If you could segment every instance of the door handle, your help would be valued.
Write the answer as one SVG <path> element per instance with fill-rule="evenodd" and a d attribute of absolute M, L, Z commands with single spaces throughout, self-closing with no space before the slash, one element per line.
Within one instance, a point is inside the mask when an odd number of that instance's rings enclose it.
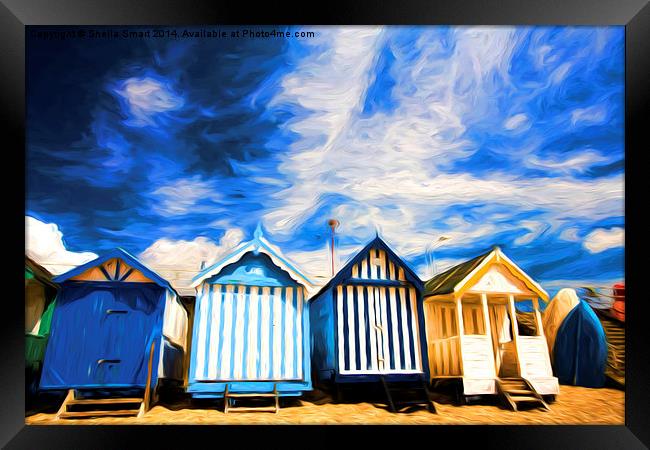
<path fill-rule="evenodd" d="M 106 309 L 106 314 L 125 314 L 129 312 L 126 310 L 120 310 L 108 309 L 107 311 Z"/>
<path fill-rule="evenodd" d="M 97 361 L 97 365 L 100 365 L 104 363 L 119 363 L 122 361 L 118 359 L 100 359 Z"/>

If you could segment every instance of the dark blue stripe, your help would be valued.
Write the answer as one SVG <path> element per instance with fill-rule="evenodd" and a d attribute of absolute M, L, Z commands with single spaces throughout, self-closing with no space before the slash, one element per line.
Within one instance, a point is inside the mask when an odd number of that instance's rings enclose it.
<path fill-rule="evenodd" d="M 349 358 L 349 328 L 348 324 L 347 291 L 346 286 L 343 286 L 342 293 L 342 309 L 343 325 L 344 363 L 344 367 L 347 371 L 350 369 Z"/>
<path fill-rule="evenodd" d="M 120 261 L 118 258 L 116 261 L 116 266 L 115 271 L 114 280 L 118 280 L 119 279 L 120 265 Z"/>
<path fill-rule="evenodd" d="M 390 291 L 387 288 L 385 294 L 386 300 L 386 304 L 387 314 L 386 312 L 387 321 L 386 328 L 387 326 L 387 331 L 386 335 L 388 339 L 389 355 L 389 367 L 392 369 L 396 369 L 396 360 L 394 352 L 394 348 L 393 344 L 396 337 L 397 336 L 393 336 L 393 329 L 392 325 L 393 321 L 391 303 Z"/>
<path fill-rule="evenodd" d="M 412 321 L 413 316 L 411 308 L 410 295 L 409 290 L 407 287 L 405 291 L 406 299 L 408 324 L 409 340 L 411 352 L 411 368 L 416 368 L 416 357 L 415 357 L 417 349 L 416 349 L 414 337 L 415 332 L 413 320 Z"/>
<path fill-rule="evenodd" d="M 112 281 L 113 281 L 112 279 L 103 265 L 98 267 L 100 268 L 100 269 L 103 274 L 107 280 Z"/>
<path fill-rule="evenodd" d="M 396 289 L 396 301 L 398 331 L 398 337 L 397 335 L 399 345 L 401 370 L 405 368 L 405 357 L 404 338 L 403 334 L 402 325 L 401 291 L 398 289 Z"/>
<path fill-rule="evenodd" d="M 120 279 L 119 281 L 123 281 L 125 280 L 133 273 L 135 269 L 134 268 L 130 268 Z"/>
<path fill-rule="evenodd" d="M 359 335 L 360 327 L 360 318 L 358 312 L 358 300 L 357 291 L 356 286 L 353 290 L 353 309 L 352 313 L 354 317 L 354 323 L 356 339 L 355 340 L 355 366 L 358 371 L 361 366 L 361 352 Z"/>
<path fill-rule="evenodd" d="M 365 339 L 366 347 L 364 351 L 366 352 L 366 363 L 367 365 L 364 369 L 372 368 L 372 363 L 371 342 L 370 337 L 371 329 L 371 323 L 369 315 L 369 306 L 367 290 L 365 287 L 362 290 L 362 295 L 360 300 L 364 302 L 364 311 L 365 333 Z"/>

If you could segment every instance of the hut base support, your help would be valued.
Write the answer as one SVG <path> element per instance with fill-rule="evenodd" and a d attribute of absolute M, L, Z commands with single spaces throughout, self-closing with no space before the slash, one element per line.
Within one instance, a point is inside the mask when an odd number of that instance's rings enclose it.
<path fill-rule="evenodd" d="M 429 391 L 424 380 L 420 380 L 419 385 L 407 385 L 402 382 L 391 383 L 387 382 L 383 376 L 380 376 L 380 380 L 388 401 L 388 405 L 391 412 L 398 413 L 396 412 L 410 411 L 413 407 L 424 406 L 432 413 L 436 412 L 435 406 L 430 397 Z"/>
<path fill-rule="evenodd" d="M 144 409 L 145 404 L 143 398 L 99 398 L 75 399 L 75 389 L 70 389 L 56 416 L 57 419 L 79 419 L 95 417 L 128 417 L 139 416 Z"/>

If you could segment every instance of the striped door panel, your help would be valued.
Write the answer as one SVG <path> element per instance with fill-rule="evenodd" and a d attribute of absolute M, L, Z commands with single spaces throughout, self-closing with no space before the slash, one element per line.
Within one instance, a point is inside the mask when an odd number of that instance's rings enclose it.
<path fill-rule="evenodd" d="M 262 287 L 239 285 L 212 285 L 204 284 L 197 296 L 197 308 L 195 342 L 196 348 L 193 378 L 198 381 L 241 380 L 299 380 L 303 378 L 303 287 Z"/>
<path fill-rule="evenodd" d="M 338 347 L 339 369 L 341 374 L 352 373 L 358 374 L 369 373 L 413 373 L 422 371 L 416 301 L 417 293 L 413 287 L 357 286 L 340 286 L 336 290 L 336 298 L 338 315 Z"/>

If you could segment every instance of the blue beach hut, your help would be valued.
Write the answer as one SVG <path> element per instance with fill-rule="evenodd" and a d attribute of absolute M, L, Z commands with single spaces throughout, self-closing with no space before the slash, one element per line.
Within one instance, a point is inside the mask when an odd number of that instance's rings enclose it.
<path fill-rule="evenodd" d="M 65 417 L 75 417 L 83 415 L 123 415 L 142 414 L 148 406 L 150 391 L 165 381 L 171 384 L 182 384 L 184 373 L 183 363 L 187 336 L 187 313 L 178 296 L 169 283 L 124 250 L 118 248 L 53 279 L 60 286 L 48 341 L 39 389 L 69 391 L 59 415 Z M 113 403 L 119 403 L 121 396 L 125 404 L 117 413 L 100 414 L 99 405 L 111 403 L 105 400 L 95 401 L 102 397 L 113 397 Z M 84 404 L 84 411 L 73 411 L 78 404 Z"/>
<path fill-rule="evenodd" d="M 222 259 L 195 276 L 192 285 L 197 291 L 190 363 L 188 391 L 194 398 L 225 398 L 225 411 L 231 407 L 231 400 L 239 397 L 274 396 L 277 410 L 279 396 L 298 396 L 311 389 L 309 342 L 309 309 L 308 298 L 312 288 L 312 282 L 273 245 L 263 237 L 259 225 L 252 240 L 242 244 Z"/>
<path fill-rule="evenodd" d="M 580 300 L 579 304 L 570 311 L 563 321 L 557 333 L 553 349 L 554 365 L 555 373 L 561 383 L 587 387 L 600 387 L 604 386 L 606 378 L 605 374 L 608 352 L 606 337 L 601 323 L 596 314 L 584 300 Z"/>
<path fill-rule="evenodd" d="M 390 383 L 428 380 L 428 360 L 425 347 L 426 337 L 421 298 L 422 282 L 416 275 L 378 235 L 349 261 L 311 300 L 310 313 L 312 344 L 312 357 L 315 375 L 322 384 L 331 384 L 385 381 Z"/>

